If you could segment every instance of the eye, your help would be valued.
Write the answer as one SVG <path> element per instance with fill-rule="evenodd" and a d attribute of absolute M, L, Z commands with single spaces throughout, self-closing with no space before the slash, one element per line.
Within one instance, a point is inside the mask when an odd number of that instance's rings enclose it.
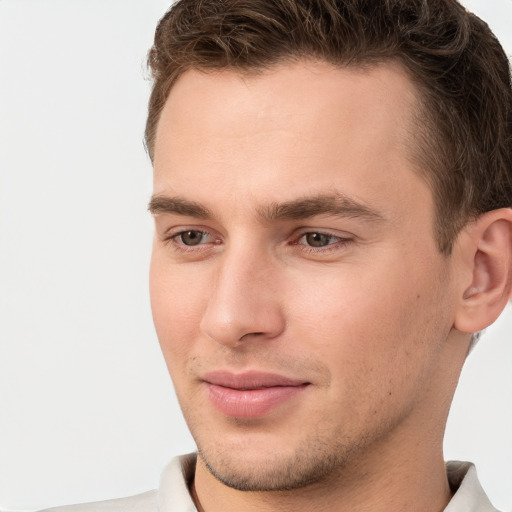
<path fill-rule="evenodd" d="M 318 232 L 309 232 L 311 233 L 306 233 L 299 239 L 299 243 L 303 243 L 311 247 L 319 248 L 327 246 L 337 242 L 341 240 L 340 238 L 335 236 Z"/>
<path fill-rule="evenodd" d="M 208 236 L 208 234 L 202 231 L 196 230 L 190 230 L 181 232 L 173 237 L 180 243 L 187 246 L 195 246 L 205 242 Z"/>
<path fill-rule="evenodd" d="M 203 231 L 202 226 L 193 226 L 193 230 L 185 226 L 175 226 L 162 236 L 161 240 L 162 244 L 170 250 L 172 255 L 180 261 L 197 261 L 201 259 L 207 258 L 211 255 L 216 253 L 216 247 L 222 244 L 222 238 L 207 228 Z"/>

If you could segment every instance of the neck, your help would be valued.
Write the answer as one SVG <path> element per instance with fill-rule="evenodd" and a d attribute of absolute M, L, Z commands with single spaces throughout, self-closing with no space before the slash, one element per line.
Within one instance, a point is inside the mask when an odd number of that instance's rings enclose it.
<path fill-rule="evenodd" d="M 224 512 L 228 511 L 247 512 L 268 512 L 278 510 L 284 512 L 311 512 L 315 511 L 330 512 L 386 512 L 392 511 L 439 512 L 445 509 L 451 497 L 441 447 L 434 456 L 431 451 L 421 456 L 407 457 L 408 450 L 403 445 L 392 454 L 391 462 L 385 463 L 380 450 L 378 465 L 373 465 L 371 469 L 362 461 L 355 465 L 341 470 L 327 480 L 298 489 L 287 491 L 257 492 L 240 491 L 227 487 L 213 477 L 199 457 L 195 477 L 191 492 L 199 512 Z"/>

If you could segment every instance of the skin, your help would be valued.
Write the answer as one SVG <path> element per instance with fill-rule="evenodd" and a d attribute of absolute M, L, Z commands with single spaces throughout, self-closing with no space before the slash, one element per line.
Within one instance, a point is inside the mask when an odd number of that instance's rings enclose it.
<path fill-rule="evenodd" d="M 200 450 L 192 492 L 199 510 L 214 511 L 284 510 L 333 511 L 443 510 L 451 496 L 444 469 L 442 439 L 449 406 L 469 344 L 471 324 L 457 330 L 464 290 L 475 284 L 472 264 L 479 226 L 465 233 L 449 258 L 440 254 L 433 236 L 434 209 L 431 191 L 412 164 L 412 112 L 419 106 L 415 88 L 398 64 L 389 63 L 367 70 L 336 68 L 320 61 L 279 65 L 259 75 L 242 75 L 230 70 L 211 72 L 187 71 L 173 87 L 158 125 L 154 162 L 155 232 L 150 281 L 152 307 L 158 338 L 186 420 Z M 236 373 L 252 370 L 270 372 L 309 383 L 304 390 L 260 418 L 232 418 L 213 407 L 202 377 L 215 369 Z M 343 211 L 275 218 L 275 204 L 334 195 Z M 178 198 L 208 210 L 195 212 L 165 198 Z"/>

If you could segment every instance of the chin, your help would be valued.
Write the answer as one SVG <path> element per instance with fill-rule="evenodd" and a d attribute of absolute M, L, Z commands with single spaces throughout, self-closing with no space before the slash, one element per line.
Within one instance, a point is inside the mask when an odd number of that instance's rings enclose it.
<path fill-rule="evenodd" d="M 318 440 L 299 443 L 296 448 L 264 449 L 236 447 L 224 448 L 218 445 L 214 448 L 198 446 L 198 455 L 211 474 L 219 481 L 225 485 L 236 490 L 257 492 L 270 491 L 282 491 L 303 488 L 327 480 L 345 466 L 347 455 L 351 450 L 343 449 L 329 450 L 326 445 Z"/>

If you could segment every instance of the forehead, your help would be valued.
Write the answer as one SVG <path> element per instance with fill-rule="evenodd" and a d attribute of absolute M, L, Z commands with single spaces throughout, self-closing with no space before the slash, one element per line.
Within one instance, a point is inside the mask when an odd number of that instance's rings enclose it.
<path fill-rule="evenodd" d="M 201 202 L 215 200 L 215 193 L 211 190 L 201 192 L 202 184 L 247 192 L 247 196 L 256 197 L 263 192 L 274 200 L 289 200 L 298 195 L 321 193 L 327 188 L 340 184 L 343 192 L 357 197 L 365 183 L 370 183 L 378 194 L 379 184 L 389 180 L 391 170 L 395 181 L 400 179 L 399 168 L 406 168 L 410 175 L 409 144 L 413 130 L 413 115 L 418 103 L 416 89 L 400 65 L 392 62 L 369 68 L 340 68 L 321 62 L 302 61 L 278 65 L 260 73 L 244 74 L 229 70 L 203 72 L 191 69 L 182 75 L 172 89 L 158 124 L 155 145 L 155 193 L 192 191 Z"/>

